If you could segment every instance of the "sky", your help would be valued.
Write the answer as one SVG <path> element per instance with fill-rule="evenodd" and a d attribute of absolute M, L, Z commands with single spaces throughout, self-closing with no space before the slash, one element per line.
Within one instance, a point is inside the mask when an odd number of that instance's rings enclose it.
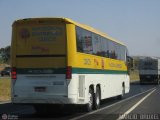
<path fill-rule="evenodd" d="M 116 39 L 124 43 L 128 48 L 130 55 L 149 56 L 155 56 L 160 57 L 160 0 L 0 0 L 0 48 L 5 47 L 11 44 L 12 24 L 15 20 L 20 19 L 26 18 L 45 17 L 66 17 L 81 23 L 91 26 L 96 29 L 103 32 Z"/>

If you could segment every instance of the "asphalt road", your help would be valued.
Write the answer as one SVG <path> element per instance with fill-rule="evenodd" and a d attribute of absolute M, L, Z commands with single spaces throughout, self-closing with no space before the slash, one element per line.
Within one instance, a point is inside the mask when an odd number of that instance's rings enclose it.
<path fill-rule="evenodd" d="M 69 112 L 68 113 L 68 109 L 62 111 L 58 114 L 48 115 L 39 115 L 37 114 L 32 106 L 25 105 L 14 105 L 10 103 L 2 104 L 0 104 L 0 118 L 5 118 L 6 116 L 10 118 L 19 119 L 28 118 L 32 119 L 32 118 L 36 119 L 41 118 L 46 118 L 54 120 L 58 119 L 63 120 L 67 119 L 78 120 L 119 120 L 123 119 L 130 120 L 138 119 L 147 120 L 145 119 L 152 120 L 160 120 L 160 104 L 159 106 L 160 98 L 160 87 L 156 85 L 140 85 L 137 83 L 133 83 L 135 84 L 131 84 L 131 86 L 130 93 L 125 95 L 123 100 L 118 100 L 115 98 L 110 98 L 106 100 L 102 101 L 102 104 L 100 109 L 87 113 L 85 113 L 80 110 L 73 110 Z"/>

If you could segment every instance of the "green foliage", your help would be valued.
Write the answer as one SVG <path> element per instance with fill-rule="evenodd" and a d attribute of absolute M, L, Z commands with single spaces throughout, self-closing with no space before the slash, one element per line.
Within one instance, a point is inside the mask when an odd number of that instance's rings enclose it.
<path fill-rule="evenodd" d="M 1 59 L 0 62 L 7 63 L 11 62 L 10 61 L 10 46 L 6 46 L 8 47 L 2 48 L 0 50 Z"/>

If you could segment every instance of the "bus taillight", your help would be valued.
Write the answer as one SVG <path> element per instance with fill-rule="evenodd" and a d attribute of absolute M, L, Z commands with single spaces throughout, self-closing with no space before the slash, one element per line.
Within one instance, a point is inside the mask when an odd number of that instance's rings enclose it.
<path fill-rule="evenodd" d="M 71 79 L 72 77 L 72 67 L 71 66 L 67 66 L 66 69 L 66 79 Z"/>
<path fill-rule="evenodd" d="M 13 69 L 12 67 L 11 74 L 11 78 L 13 79 L 17 79 L 17 72 L 15 66 Z"/>

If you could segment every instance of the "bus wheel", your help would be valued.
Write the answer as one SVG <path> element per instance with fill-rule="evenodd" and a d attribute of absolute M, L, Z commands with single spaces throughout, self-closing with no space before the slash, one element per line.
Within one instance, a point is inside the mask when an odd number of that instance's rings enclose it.
<path fill-rule="evenodd" d="M 157 82 L 157 85 L 159 85 L 160 83 L 159 79 Z"/>
<path fill-rule="evenodd" d="M 123 98 L 125 94 L 125 86 L 123 86 L 122 89 L 122 94 L 116 97 L 120 100 L 123 99 Z"/>
<path fill-rule="evenodd" d="M 122 93 L 122 99 L 124 97 L 125 93 L 125 86 L 123 86 Z"/>
<path fill-rule="evenodd" d="M 95 100 L 94 103 L 94 107 L 95 109 L 99 109 L 100 105 L 100 88 L 98 87 L 96 87 L 95 99 L 93 100 Z"/>
<path fill-rule="evenodd" d="M 94 100 L 93 102 L 94 98 L 94 93 L 92 89 L 90 87 L 89 89 L 89 94 L 88 92 L 89 101 L 87 105 L 86 106 L 86 111 L 89 112 L 93 110 L 93 104 Z"/>

